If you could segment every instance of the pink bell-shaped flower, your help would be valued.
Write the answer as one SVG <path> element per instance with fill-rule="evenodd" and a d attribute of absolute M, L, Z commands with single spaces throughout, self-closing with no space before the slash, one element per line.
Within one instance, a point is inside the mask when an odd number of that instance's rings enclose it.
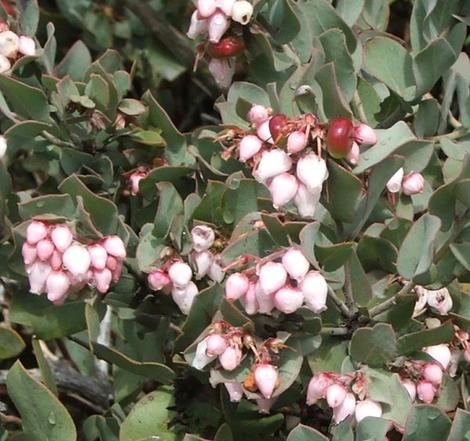
<path fill-rule="evenodd" d="M 377 136 L 375 132 L 371 127 L 363 123 L 361 123 L 354 128 L 354 140 L 359 144 L 369 145 L 373 145 L 377 143 Z"/>
<path fill-rule="evenodd" d="M 171 265 L 168 271 L 168 275 L 174 286 L 178 288 L 183 288 L 187 286 L 191 280 L 192 276 L 192 272 L 191 267 L 187 264 L 181 261 L 177 261 Z"/>
<path fill-rule="evenodd" d="M 288 173 L 283 173 L 278 175 L 273 178 L 269 187 L 273 201 L 274 208 L 279 208 L 286 204 L 294 198 L 297 192 L 298 188 L 298 182 L 296 178 L 292 175 Z"/>
<path fill-rule="evenodd" d="M 193 249 L 197 252 L 205 251 L 210 249 L 214 243 L 215 237 L 215 232 L 211 227 L 203 225 L 199 225 L 194 227 L 191 231 L 191 236 L 193 245 Z"/>
<path fill-rule="evenodd" d="M 103 245 L 107 253 L 110 255 L 123 260 L 126 256 L 126 250 L 123 242 L 120 237 L 114 235 L 114 236 L 106 236 L 103 242 Z"/>
<path fill-rule="evenodd" d="M 245 162 L 250 159 L 254 156 L 262 149 L 263 143 L 260 138 L 254 135 L 245 135 L 241 140 L 239 144 L 239 159 L 241 162 Z"/>
<path fill-rule="evenodd" d="M 228 371 L 231 371 L 238 367 L 241 361 L 242 353 L 239 347 L 235 345 L 231 346 L 228 346 L 223 353 L 219 355 L 219 360 L 223 368 Z"/>
<path fill-rule="evenodd" d="M 277 291 L 285 285 L 287 278 L 287 273 L 284 267 L 281 263 L 268 262 L 261 266 L 259 273 L 259 282 L 261 288 L 265 294 L 269 294 L 273 293 Z"/>
<path fill-rule="evenodd" d="M 282 263 L 290 277 L 298 282 L 302 281 L 309 270 L 310 264 L 303 253 L 298 249 L 294 248 L 290 248 L 282 257 Z"/>
<path fill-rule="evenodd" d="M 54 245 L 50 239 L 46 238 L 39 241 L 36 245 L 37 256 L 40 260 L 45 261 L 49 260 L 49 259 L 52 255 L 54 251 L 55 250 Z"/>
<path fill-rule="evenodd" d="M 344 401 L 346 397 L 347 393 L 346 389 L 342 385 L 338 384 L 331 384 L 326 390 L 326 400 L 328 404 L 331 408 L 335 408 L 341 405 Z"/>
<path fill-rule="evenodd" d="M 255 382 L 260 392 L 265 399 L 271 399 L 273 393 L 278 381 L 278 372 L 277 368 L 270 364 L 265 363 L 256 365 L 254 371 L 254 376 Z"/>
<path fill-rule="evenodd" d="M 295 154 L 305 149 L 308 143 L 308 139 L 307 135 L 304 131 L 298 130 L 293 132 L 288 136 L 287 141 L 287 152 L 291 154 Z"/>
<path fill-rule="evenodd" d="M 422 193 L 424 189 L 424 178 L 420 173 L 416 172 L 412 172 L 406 175 L 405 175 L 403 179 L 402 186 L 403 193 L 409 196 L 416 194 Z"/>
<path fill-rule="evenodd" d="M 302 306 L 304 299 L 303 293 L 300 289 L 291 287 L 289 286 L 285 286 L 277 291 L 274 295 L 274 306 L 280 311 L 286 314 L 290 314 L 295 312 Z"/>
<path fill-rule="evenodd" d="M 155 291 L 158 291 L 169 285 L 171 282 L 170 278 L 168 277 L 167 273 L 159 269 L 157 269 L 149 274 L 147 278 L 148 283 L 151 289 Z"/>
<path fill-rule="evenodd" d="M 26 232 L 26 239 L 29 244 L 34 245 L 38 243 L 41 240 L 46 238 L 48 234 L 48 228 L 46 224 L 40 221 L 32 221 L 28 226 Z"/>
<path fill-rule="evenodd" d="M 256 127 L 260 126 L 263 123 L 269 119 L 270 114 L 269 109 L 261 105 L 253 105 L 247 115 L 247 117 L 251 124 L 252 124 Z"/>
<path fill-rule="evenodd" d="M 88 250 L 90 257 L 91 261 L 91 265 L 94 269 L 101 270 L 106 268 L 108 259 L 108 254 L 106 250 L 102 245 L 98 244 L 93 244 L 88 246 Z"/>
<path fill-rule="evenodd" d="M 242 273 L 232 273 L 227 279 L 225 283 L 225 296 L 228 301 L 234 301 L 239 299 L 245 295 L 248 289 L 249 285 L 249 281 L 246 275 Z"/>
<path fill-rule="evenodd" d="M 207 354 L 211 356 L 218 356 L 225 352 L 228 346 L 226 339 L 222 335 L 218 334 L 212 334 L 207 337 Z"/>
<path fill-rule="evenodd" d="M 328 290 L 328 286 L 324 277 L 317 271 L 310 271 L 303 280 L 300 286 L 304 296 L 306 307 L 316 313 L 319 313 L 327 309 L 326 304 Z"/>
<path fill-rule="evenodd" d="M 57 225 L 52 229 L 51 236 L 52 241 L 56 249 L 62 253 L 72 244 L 73 240 L 73 235 L 71 229 L 66 225 Z"/>
<path fill-rule="evenodd" d="M 52 302 L 61 302 L 65 298 L 71 285 L 71 282 L 69 277 L 65 272 L 61 271 L 53 271 L 49 273 L 46 282 L 46 287 L 47 295 L 48 299 Z"/>
<path fill-rule="evenodd" d="M 312 405 L 316 403 L 320 399 L 325 397 L 327 388 L 333 384 L 333 379 L 328 375 L 322 372 L 320 372 L 312 377 L 309 383 L 307 391 L 307 397 L 306 401 L 307 405 Z"/>

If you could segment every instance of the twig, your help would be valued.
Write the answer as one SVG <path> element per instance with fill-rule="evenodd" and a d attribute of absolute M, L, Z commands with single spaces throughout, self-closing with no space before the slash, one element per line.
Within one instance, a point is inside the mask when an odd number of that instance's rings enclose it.
<path fill-rule="evenodd" d="M 78 395 L 85 401 L 92 404 L 92 407 L 96 410 L 99 408 L 103 412 L 109 408 L 109 402 L 112 396 L 112 389 L 110 384 L 102 378 L 95 378 L 82 375 L 63 362 L 49 364 L 55 380 L 60 392 L 76 397 Z M 42 381 L 41 369 L 35 368 L 33 369 L 28 369 L 29 374 L 37 381 Z M 6 384 L 8 370 L 0 370 L 0 385 Z"/>
<path fill-rule="evenodd" d="M 320 333 L 324 335 L 335 336 L 342 336 L 346 335 L 350 332 L 348 328 L 344 327 L 323 327 L 320 332 Z"/>
<path fill-rule="evenodd" d="M 349 264 L 347 262 L 344 266 L 345 277 L 344 290 L 346 305 L 348 309 L 352 314 L 354 310 L 354 299 L 352 291 L 352 286 L 350 272 Z"/>
<path fill-rule="evenodd" d="M 409 280 L 402 288 L 399 292 L 390 298 L 378 305 L 370 309 L 369 313 L 370 317 L 374 317 L 380 314 L 388 309 L 392 306 L 395 305 L 397 300 L 402 296 L 410 292 L 414 287 L 415 283 Z"/>
<path fill-rule="evenodd" d="M 330 286 L 328 286 L 328 293 L 330 297 L 336 305 L 344 317 L 348 318 L 348 319 L 352 317 L 353 313 L 349 310 L 345 303 L 339 298 Z"/>

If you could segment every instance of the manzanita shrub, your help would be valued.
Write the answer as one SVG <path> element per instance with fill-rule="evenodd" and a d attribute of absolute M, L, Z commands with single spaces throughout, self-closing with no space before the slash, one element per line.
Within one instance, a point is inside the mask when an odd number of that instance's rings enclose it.
<path fill-rule="evenodd" d="M 470 441 L 470 61 L 468 56 L 470 4 L 467 0 L 271 0 L 125 1 L 59 0 L 53 1 L 3 0 L 0 10 L 0 211 L 1 217 L 0 440 L 97 441 L 387 440 Z"/>

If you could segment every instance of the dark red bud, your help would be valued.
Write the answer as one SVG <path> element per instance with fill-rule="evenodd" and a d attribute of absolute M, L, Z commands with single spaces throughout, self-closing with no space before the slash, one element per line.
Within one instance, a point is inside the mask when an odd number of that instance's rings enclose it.
<path fill-rule="evenodd" d="M 208 54 L 213 58 L 223 58 L 232 57 L 237 55 L 244 51 L 244 45 L 242 40 L 237 37 L 231 36 L 224 38 L 217 43 L 210 43 L 208 47 Z"/>
<path fill-rule="evenodd" d="M 329 125 L 327 135 L 327 146 L 329 154 L 336 159 L 340 159 L 346 157 L 351 150 L 353 143 L 354 129 L 352 121 L 346 118 L 341 117 L 332 120 Z"/>

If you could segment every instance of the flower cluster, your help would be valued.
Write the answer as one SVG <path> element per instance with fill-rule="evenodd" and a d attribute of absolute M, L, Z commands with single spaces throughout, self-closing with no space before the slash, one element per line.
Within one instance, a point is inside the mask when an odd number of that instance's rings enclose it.
<path fill-rule="evenodd" d="M 57 304 L 63 303 L 72 289 L 81 289 L 87 284 L 95 288 L 101 293 L 106 293 L 109 289 L 110 283 L 119 281 L 126 252 L 124 244 L 118 236 L 108 236 L 97 242 L 86 245 L 79 242 L 75 237 L 71 229 L 65 224 L 50 225 L 44 222 L 33 220 L 27 227 L 26 240 L 22 248 L 22 254 L 29 280 L 31 293 L 40 294 L 46 292 L 49 300 Z"/>
<path fill-rule="evenodd" d="M 253 315 L 257 313 L 270 314 L 274 308 L 286 314 L 293 313 L 303 306 L 318 314 L 326 309 L 326 303 L 328 288 L 325 278 L 317 271 L 311 270 L 309 261 L 299 249 L 291 248 L 268 256 L 259 263 L 256 268 L 250 268 L 244 271 L 231 274 L 227 279 L 225 285 L 225 294 L 228 301 L 241 300 L 247 314 Z"/>
<path fill-rule="evenodd" d="M 197 345 L 196 352 L 191 364 L 194 368 L 201 370 L 217 359 L 221 368 L 227 371 L 233 371 L 240 365 L 244 355 L 244 351 L 251 351 L 254 357 L 251 366 L 250 372 L 243 383 L 237 381 L 224 383 L 232 401 L 240 401 L 244 392 L 259 393 L 266 400 L 271 399 L 275 390 L 279 384 L 279 374 L 276 365 L 279 351 L 286 346 L 279 340 L 272 338 L 258 342 L 242 328 L 235 327 L 224 321 L 213 322 L 209 333 Z"/>
<path fill-rule="evenodd" d="M 370 127 L 364 124 L 353 125 L 351 121 L 345 118 L 336 118 L 328 124 L 320 124 L 315 116 L 309 113 L 295 118 L 289 118 L 283 114 L 271 115 L 271 109 L 255 104 L 246 116 L 253 127 L 249 131 L 232 129 L 218 137 L 219 140 L 230 139 L 231 145 L 224 153 L 225 158 L 236 152 L 238 159 L 251 167 L 254 178 L 269 189 L 275 207 L 279 208 L 293 201 L 301 217 L 313 217 L 322 192 L 323 183 L 328 177 L 327 165 L 322 156 L 322 149 L 324 145 L 333 158 L 345 158 L 352 164 L 357 163 L 360 151 L 358 143 L 366 145 L 374 144 L 377 140 L 375 133 Z"/>
<path fill-rule="evenodd" d="M 432 308 L 437 311 L 441 315 L 447 315 L 453 306 L 453 302 L 451 297 L 447 288 L 443 288 L 436 290 L 429 290 L 421 286 L 417 286 L 413 289 L 418 295 L 418 299 L 415 305 L 413 316 L 415 317 L 421 314 L 426 310 L 428 306 Z"/>
<path fill-rule="evenodd" d="M 197 0 L 197 8 L 192 15 L 190 26 L 187 33 L 188 38 L 194 39 L 201 35 L 208 36 L 208 44 L 198 48 L 199 52 L 207 51 L 210 57 L 209 65 L 209 69 L 215 80 L 220 86 L 225 88 L 230 85 L 235 71 L 235 56 L 243 51 L 244 47 L 241 41 L 238 37 L 230 37 L 222 38 L 229 28 L 232 20 L 243 25 L 247 25 L 251 19 L 253 12 L 253 7 L 251 3 L 245 0 Z"/>
<path fill-rule="evenodd" d="M 404 169 L 400 168 L 389 180 L 386 185 L 388 191 L 392 194 L 398 193 L 400 190 L 406 195 L 410 196 L 416 194 L 422 193 L 424 189 L 424 178 L 420 173 L 416 172 L 411 172 L 404 176 Z"/>
<path fill-rule="evenodd" d="M 183 314 L 188 315 L 193 302 L 199 291 L 197 285 L 192 281 L 193 275 L 193 270 L 189 264 L 185 262 L 180 258 L 176 259 L 172 258 L 165 263 L 162 267 L 153 271 L 148 275 L 147 280 L 151 289 L 157 291 L 163 290 L 171 293 L 173 299 Z M 208 226 L 198 225 L 192 229 L 191 234 L 193 245 L 193 249 L 191 253 L 191 261 L 195 269 L 195 275 L 197 280 L 207 276 L 212 280 L 219 283 L 224 279 L 224 273 L 218 262 L 218 257 L 213 254 L 210 249 L 214 243 L 215 237 L 214 230 Z"/>
<path fill-rule="evenodd" d="M 34 39 L 28 36 L 23 35 L 19 36 L 9 29 L 8 25 L 4 22 L 0 22 L 0 73 L 8 73 L 12 67 L 12 63 L 20 56 L 32 56 L 36 55 L 36 45 Z"/>
<path fill-rule="evenodd" d="M 425 404 L 430 404 L 439 393 L 443 378 L 444 372 L 449 369 L 452 359 L 452 354 L 447 344 L 442 344 L 431 346 L 424 349 L 424 352 L 430 357 L 435 360 L 430 362 L 419 360 L 414 360 L 405 362 L 401 375 L 401 382 L 403 386 L 407 391 L 412 401 L 415 401 L 416 397 Z"/>
<path fill-rule="evenodd" d="M 358 423 L 363 419 L 367 417 L 381 417 L 382 413 L 382 407 L 379 403 L 367 397 L 364 382 L 364 378 L 361 372 L 354 372 L 349 374 L 341 375 L 334 372 L 320 372 L 312 377 L 308 386 L 306 403 L 311 406 L 321 399 L 325 399 L 328 405 L 333 410 L 333 421 L 338 424 L 353 414 L 356 422 Z"/>

